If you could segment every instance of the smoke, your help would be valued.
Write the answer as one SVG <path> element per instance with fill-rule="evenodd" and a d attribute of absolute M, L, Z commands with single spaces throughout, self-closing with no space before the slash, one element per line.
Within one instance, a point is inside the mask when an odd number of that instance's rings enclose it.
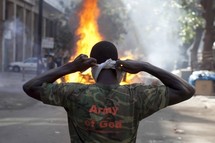
<path fill-rule="evenodd" d="M 180 45 L 180 41 L 177 32 L 179 30 L 180 26 L 178 22 L 178 18 L 183 13 L 177 7 L 178 5 L 171 0 L 132 0 L 134 1 L 126 0 L 122 0 L 125 4 L 130 15 L 130 19 L 128 27 L 127 26 L 128 34 L 124 38 L 124 42 L 125 42 L 123 46 L 128 47 L 125 49 L 129 49 L 135 54 L 135 58 L 142 60 L 146 60 L 151 63 L 160 67 L 167 69 L 171 69 L 176 61 L 180 58 L 180 53 L 179 49 Z"/>
<path fill-rule="evenodd" d="M 26 31 L 26 27 L 25 25 L 20 19 L 16 18 L 17 19 L 9 20 L 5 21 L 4 24 L 4 35 L 3 33 L 4 37 L 3 35 L 4 38 L 9 40 L 13 38 L 15 37 L 13 36 L 23 36 L 21 35 L 25 34 Z M 25 36 L 27 35 L 23 35 Z"/>

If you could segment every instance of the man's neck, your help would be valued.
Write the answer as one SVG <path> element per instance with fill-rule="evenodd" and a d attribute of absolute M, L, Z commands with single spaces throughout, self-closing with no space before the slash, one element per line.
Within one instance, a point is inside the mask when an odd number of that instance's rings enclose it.
<path fill-rule="evenodd" d="M 112 70 L 108 69 L 107 70 L 105 69 L 101 71 L 98 78 L 97 83 L 104 84 L 109 84 L 107 85 L 115 84 L 119 84 L 119 82 L 117 80 L 116 74 L 114 74 L 114 72 Z"/>

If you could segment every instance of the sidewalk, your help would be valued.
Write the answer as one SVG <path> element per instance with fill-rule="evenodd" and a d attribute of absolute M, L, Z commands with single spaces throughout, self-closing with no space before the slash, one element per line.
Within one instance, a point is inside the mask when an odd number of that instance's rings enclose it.
<path fill-rule="evenodd" d="M 15 73 L 17 72 L 0 72 L 0 88 L 4 87 L 8 87 L 19 88 L 27 81 L 35 76 L 35 74 L 33 73 L 28 73 L 24 74 L 21 72 Z"/>
<path fill-rule="evenodd" d="M 22 88 L 22 85 L 27 81 L 35 76 L 35 74 L 32 74 L 28 73 L 24 75 L 20 72 L 21 73 L 9 72 L 0 72 L 0 110 L 14 109 L 18 109 L 23 108 L 35 101 L 33 100 L 25 94 Z"/>

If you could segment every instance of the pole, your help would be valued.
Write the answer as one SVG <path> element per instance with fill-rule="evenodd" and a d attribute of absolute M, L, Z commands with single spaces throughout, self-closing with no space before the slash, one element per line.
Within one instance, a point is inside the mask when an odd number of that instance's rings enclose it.
<path fill-rule="evenodd" d="M 39 0 L 39 4 L 38 7 L 39 5 L 38 9 L 39 7 L 38 16 L 38 44 L 37 55 L 38 59 L 37 64 L 37 75 L 38 75 L 40 74 L 42 69 L 40 67 L 42 60 L 41 54 L 42 44 L 42 34 L 43 28 L 42 30 L 43 25 L 42 27 L 43 23 L 43 0 Z"/>
<path fill-rule="evenodd" d="M 5 37 L 4 32 L 5 34 L 5 29 L 4 29 L 1 34 L 2 38 L 2 44 L 1 42 L 2 50 L 2 60 L 1 58 L 2 62 L 2 67 L 0 67 L 1 71 L 4 72 L 6 68 L 5 64 L 6 62 L 7 55 L 6 54 L 5 41 Z M 2 12 L 1 10 L 2 14 L 2 20 L 4 23 L 3 24 L 5 25 L 5 17 L 6 5 L 6 1 L 4 0 L 2 2 Z"/>

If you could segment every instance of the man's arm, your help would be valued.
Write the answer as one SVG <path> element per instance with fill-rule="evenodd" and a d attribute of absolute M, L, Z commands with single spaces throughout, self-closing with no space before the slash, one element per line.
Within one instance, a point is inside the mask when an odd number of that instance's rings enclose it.
<path fill-rule="evenodd" d="M 26 94 L 35 99 L 40 100 L 41 100 L 40 95 L 40 89 L 43 83 L 52 83 L 58 79 L 59 78 L 65 75 L 79 71 L 84 71 L 88 69 L 88 68 L 96 65 L 96 60 L 92 58 L 89 58 L 85 55 L 81 54 L 72 62 L 66 64 L 60 67 L 46 72 L 30 80 L 23 85 L 23 89 L 26 93 Z"/>
<path fill-rule="evenodd" d="M 128 60 L 122 61 L 118 60 L 116 65 L 118 69 L 120 69 L 126 72 L 135 74 L 141 71 L 143 71 L 147 72 L 152 75 L 158 78 L 163 84 L 167 86 L 168 90 L 168 94 L 170 98 L 169 101 L 169 105 L 172 105 L 181 102 L 190 98 L 194 95 L 195 91 L 195 89 L 189 84 L 184 80 L 173 74 L 167 71 L 150 64 L 151 63 Z"/>

